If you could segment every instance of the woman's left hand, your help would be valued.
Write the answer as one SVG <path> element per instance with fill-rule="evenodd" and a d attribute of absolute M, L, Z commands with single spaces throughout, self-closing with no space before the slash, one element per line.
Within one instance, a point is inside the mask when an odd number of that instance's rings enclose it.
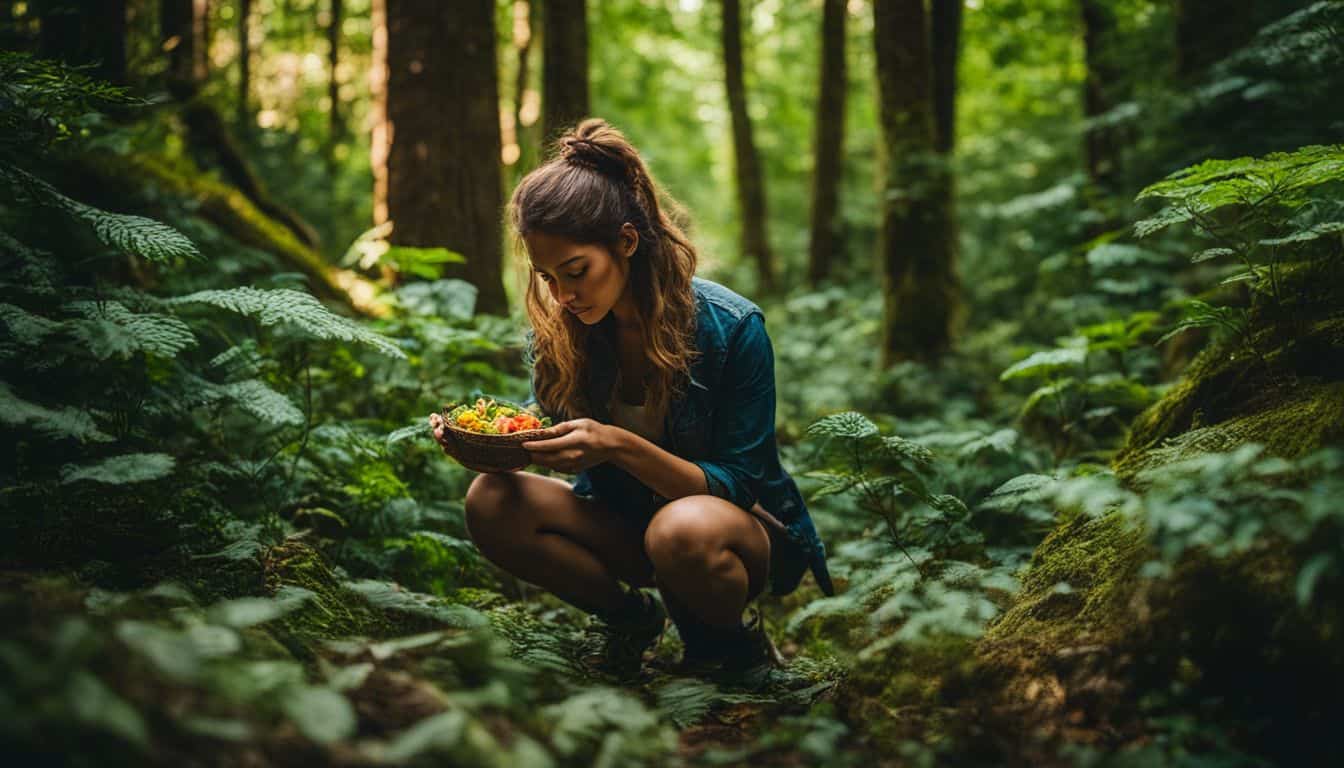
<path fill-rule="evenodd" d="M 521 447 L 528 451 L 534 464 L 567 473 L 575 473 L 608 460 L 612 445 L 610 433 L 611 427 L 589 418 L 581 418 L 563 422 L 537 432 L 534 439 L 521 443 Z"/>

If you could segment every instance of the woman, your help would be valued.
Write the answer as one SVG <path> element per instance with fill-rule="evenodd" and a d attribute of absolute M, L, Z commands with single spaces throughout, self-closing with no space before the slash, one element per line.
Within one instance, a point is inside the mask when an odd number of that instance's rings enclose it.
<path fill-rule="evenodd" d="M 695 276 L 697 251 L 659 203 L 660 193 L 637 152 L 621 133 L 599 119 L 588 119 L 558 140 L 554 156 L 519 182 L 507 212 L 535 271 L 525 288 L 533 398 L 544 412 L 563 420 L 523 445 L 536 465 L 576 475 L 573 484 L 528 472 L 482 474 L 472 482 L 465 503 L 468 532 L 483 554 L 501 567 L 597 617 L 591 628 L 601 640 L 590 662 L 623 678 L 638 674 L 643 654 L 659 640 L 665 624 L 664 608 L 639 588 L 655 585 L 685 644 L 682 671 L 728 674 L 782 663 L 756 612 L 744 625 L 743 610 L 769 584 L 774 594 L 791 593 L 810 566 L 826 594 L 832 594 L 823 549 L 797 487 L 780 465 L 774 429 L 775 401 L 772 348 L 758 307 L 727 288 Z M 442 421 L 432 416 L 436 438 L 442 439 Z"/>

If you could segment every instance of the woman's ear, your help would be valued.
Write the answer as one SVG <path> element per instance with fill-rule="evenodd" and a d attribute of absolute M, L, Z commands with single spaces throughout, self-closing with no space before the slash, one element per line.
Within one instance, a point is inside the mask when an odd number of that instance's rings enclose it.
<path fill-rule="evenodd" d="M 626 258 L 632 257 L 638 247 L 639 241 L 639 234 L 637 229 L 631 224 L 627 222 L 622 225 L 621 232 L 620 242 L 622 253 Z"/>

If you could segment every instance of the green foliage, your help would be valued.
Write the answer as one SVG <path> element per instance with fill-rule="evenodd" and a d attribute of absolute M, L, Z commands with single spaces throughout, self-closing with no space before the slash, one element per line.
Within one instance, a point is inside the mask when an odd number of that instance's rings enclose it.
<path fill-rule="evenodd" d="M 1245 271 L 1228 279 L 1249 281 L 1253 289 L 1267 293 L 1279 305 L 1291 300 L 1280 288 L 1280 272 L 1285 262 L 1316 258 L 1338 260 L 1344 252 L 1344 242 L 1337 235 L 1342 229 L 1336 196 L 1344 177 L 1344 145 L 1311 145 L 1289 152 L 1272 153 L 1258 158 L 1245 157 L 1228 160 L 1208 160 L 1178 172 L 1140 191 L 1138 199 L 1156 198 L 1167 202 L 1167 207 L 1135 225 L 1135 233 L 1142 238 L 1172 225 L 1191 222 L 1202 237 L 1219 243 L 1216 248 L 1203 248 L 1192 259 L 1198 263 L 1218 258 L 1239 260 Z"/>
<path fill-rule="evenodd" d="M 315 339 L 344 341 L 365 344 L 382 353 L 394 357 L 404 357 L 404 353 L 395 343 L 350 320 L 334 315 L 309 294 L 289 289 L 267 290 L 244 287 L 225 290 L 207 290 L 169 299 L 166 303 L 172 306 L 196 304 L 204 304 L 256 318 L 262 326 L 281 325 Z"/>
<path fill-rule="evenodd" d="M 171 474 L 175 465 L 175 459 L 171 455 L 158 453 L 127 454 L 108 458 L 93 464 L 81 466 L 68 466 L 62 469 L 61 481 L 68 484 L 83 481 L 87 481 L 114 485 L 143 482 L 160 479 Z"/>

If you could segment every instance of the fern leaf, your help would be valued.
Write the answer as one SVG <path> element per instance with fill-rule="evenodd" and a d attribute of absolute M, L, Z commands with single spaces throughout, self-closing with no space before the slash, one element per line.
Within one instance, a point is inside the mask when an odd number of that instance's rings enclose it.
<path fill-rule="evenodd" d="M 1199 263 L 1220 257 L 1233 255 L 1236 253 L 1232 249 L 1224 247 L 1216 247 L 1201 250 L 1191 257 L 1191 263 Z"/>
<path fill-rule="evenodd" d="M 160 453 L 136 453 L 111 457 L 95 463 L 81 466 L 68 465 L 61 470 L 61 482 L 67 484 L 82 481 L 87 481 L 118 485 L 156 480 L 170 475 L 175 468 L 175 460 L 171 455 Z"/>
<path fill-rule="evenodd" d="M 175 357 L 180 351 L 196 345 L 197 341 L 189 326 L 177 318 L 159 314 L 135 314 L 118 302 L 105 302 L 79 301 L 68 304 L 66 308 L 82 316 L 85 320 L 74 325 L 72 332 L 100 361 L 114 356 L 127 360 L 138 351 L 160 357 Z"/>
<path fill-rule="evenodd" d="M 851 439 L 863 439 L 877 434 L 878 430 L 875 424 L 864 415 L 853 411 L 848 411 L 827 416 L 809 425 L 806 433 L 811 436 L 824 438 L 837 437 Z"/>
<path fill-rule="evenodd" d="M 89 224 L 101 242 L 127 255 L 162 263 L 170 263 L 176 260 L 198 260 L 203 257 L 191 241 L 175 229 L 165 224 L 140 216 L 113 213 L 82 203 L 64 195 L 46 182 L 16 167 L 0 165 L 0 175 L 15 183 L 37 201 L 64 211 L 68 214 Z"/>
<path fill-rule="evenodd" d="M 234 401 L 240 408 L 266 423 L 277 425 L 296 425 L 304 423 L 306 416 L 286 396 L 274 390 L 258 379 L 250 379 L 221 385 L 218 389 L 224 396 Z"/>
<path fill-rule="evenodd" d="M 884 453 L 889 457 L 898 461 L 910 462 L 921 468 L 928 468 L 932 466 L 934 459 L 933 453 L 926 447 L 916 442 L 897 436 L 883 436 L 880 441 Z"/>
<path fill-rule="evenodd" d="M 1280 238 L 1261 239 L 1260 244 L 1272 246 L 1293 245 L 1307 242 L 1331 235 L 1344 233 L 1344 221 L 1332 221 L 1317 224 L 1305 230 Z"/>
<path fill-rule="evenodd" d="M 45 338 L 61 329 L 63 323 L 40 316 L 32 314 L 17 306 L 5 303 L 0 303 L 0 320 L 8 327 L 11 337 L 16 341 L 25 346 L 32 346 L 37 344 Z"/>
<path fill-rule="evenodd" d="M 168 300 L 171 305 L 204 304 L 257 318 L 262 325 L 269 326 L 283 323 L 297 328 L 312 338 L 362 343 L 388 356 L 405 359 L 405 354 L 393 341 L 350 320 L 334 314 L 327 309 L 312 295 L 292 289 L 266 290 L 248 287 L 226 290 L 206 290 Z"/>
<path fill-rule="evenodd" d="M 88 412 L 72 407 L 55 410 L 24 400 L 15 395 L 5 382 L 0 381 L 0 422 L 12 426 L 26 425 L 47 436 L 54 438 L 72 438 L 85 442 L 110 442 L 115 439 L 99 430 Z"/>

